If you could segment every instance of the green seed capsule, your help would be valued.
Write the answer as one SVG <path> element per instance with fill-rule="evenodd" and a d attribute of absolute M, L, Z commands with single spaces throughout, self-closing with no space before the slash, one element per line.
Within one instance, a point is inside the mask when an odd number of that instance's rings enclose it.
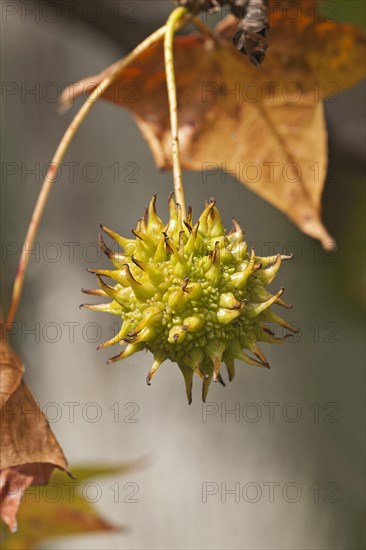
<path fill-rule="evenodd" d="M 169 200 L 170 219 L 166 226 L 156 214 L 155 196 L 133 232 L 135 239 L 127 239 L 102 225 L 103 230 L 123 248 L 123 254 L 113 252 L 100 237 L 99 244 L 116 269 L 92 271 L 97 275 L 100 289 L 83 292 L 91 295 L 109 297 L 111 301 L 107 304 L 85 305 L 88 309 L 110 313 L 120 316 L 123 322 L 120 332 L 99 347 L 110 346 L 118 342 L 125 346 L 122 352 L 112 358 L 110 362 L 124 359 L 141 350 L 149 350 L 154 356 L 154 364 L 147 377 L 148 384 L 166 358 L 178 364 L 183 375 L 189 403 L 192 395 L 192 380 L 194 375 L 202 380 L 202 397 L 205 401 L 212 378 L 224 385 L 221 369 L 222 361 L 226 365 L 230 381 L 235 377 L 234 359 L 239 359 L 253 366 L 268 367 L 267 361 L 257 342 L 278 343 L 286 339 L 274 337 L 268 324 L 277 324 L 295 333 L 297 329 L 274 313 L 271 308 L 276 304 L 289 307 L 281 298 L 283 289 L 273 296 L 265 288 L 274 279 L 283 261 L 288 256 L 256 257 L 254 250 L 248 253 L 243 231 L 236 220 L 232 230 L 227 236 L 214 200 L 207 204 L 197 223 L 193 225 L 191 210 L 184 224 L 181 209 L 171 196 Z M 107 284 L 102 277 L 107 277 L 115 282 L 114 287 Z"/>

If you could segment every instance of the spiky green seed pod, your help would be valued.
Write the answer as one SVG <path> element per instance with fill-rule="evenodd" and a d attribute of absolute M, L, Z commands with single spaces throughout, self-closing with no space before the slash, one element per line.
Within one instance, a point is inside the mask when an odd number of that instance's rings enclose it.
<path fill-rule="evenodd" d="M 166 226 L 157 215 L 154 196 L 149 207 L 133 232 L 135 239 L 126 239 L 106 227 L 101 228 L 122 247 L 122 253 L 116 253 L 109 249 L 101 236 L 99 245 L 114 265 L 114 269 L 92 271 L 97 275 L 99 289 L 85 292 L 94 295 L 111 297 L 109 304 L 83 305 L 89 309 L 111 313 L 121 317 L 123 323 L 118 335 L 99 347 L 105 347 L 119 342 L 125 346 L 122 352 L 108 361 L 113 363 L 145 348 L 154 354 L 154 364 L 147 377 L 148 385 L 161 364 L 167 359 L 177 363 L 184 376 L 188 400 L 191 403 L 193 373 L 203 380 L 202 397 L 205 401 L 211 379 L 224 384 L 220 370 L 223 361 L 226 365 L 230 381 L 235 376 L 234 360 L 239 359 L 258 367 L 269 367 L 267 359 L 257 345 L 259 341 L 274 343 L 284 341 L 274 337 L 267 324 L 275 322 L 293 333 L 297 330 L 271 311 L 272 303 L 289 307 L 281 298 L 283 288 L 273 295 L 266 290 L 266 285 L 272 282 L 283 260 L 290 257 L 280 255 L 263 258 L 256 256 L 254 250 L 248 251 L 243 232 L 236 220 L 230 233 L 226 235 L 214 200 L 207 204 L 197 223 L 193 226 L 191 211 L 183 222 L 181 209 L 171 196 L 169 200 L 170 218 Z M 104 276 L 112 279 L 115 283 L 112 287 L 104 281 Z"/>

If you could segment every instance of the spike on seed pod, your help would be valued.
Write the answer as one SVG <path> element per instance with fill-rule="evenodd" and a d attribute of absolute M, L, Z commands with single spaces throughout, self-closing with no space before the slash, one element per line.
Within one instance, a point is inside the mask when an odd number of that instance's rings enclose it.
<path fill-rule="evenodd" d="M 106 270 L 102 269 L 100 270 L 88 269 L 88 272 L 103 277 L 107 277 L 113 280 L 117 283 L 124 287 L 128 286 L 128 282 L 126 278 L 125 273 L 121 270 Z"/>
<path fill-rule="evenodd" d="M 224 356 L 224 360 L 226 368 L 227 368 L 229 380 L 230 382 L 234 379 L 235 373 L 235 362 L 233 358 L 228 357 Z"/>
<path fill-rule="evenodd" d="M 108 228 L 102 224 L 101 223 L 100 227 L 103 231 L 122 247 L 123 249 L 127 249 L 128 248 L 130 244 L 134 244 L 134 240 L 125 238 Z"/>
<path fill-rule="evenodd" d="M 193 379 L 194 371 L 189 367 L 183 364 L 180 364 L 179 367 L 183 375 L 185 383 L 186 389 L 186 393 L 189 406 L 192 402 L 192 395 Z"/>
<path fill-rule="evenodd" d="M 100 248 L 105 255 L 110 259 L 113 255 L 113 254 L 112 250 L 108 248 L 101 234 L 99 234 L 98 239 L 98 243 Z"/>
<path fill-rule="evenodd" d="M 102 290 L 101 288 L 97 289 L 94 289 L 90 290 L 82 288 L 81 291 L 83 293 L 89 295 L 96 296 L 100 296 L 104 297 L 107 296 L 107 293 Z"/>
<path fill-rule="evenodd" d="M 169 199 L 170 218 L 166 226 L 156 213 L 156 196 L 154 196 L 134 232 L 135 239 L 127 239 L 102 225 L 103 230 L 123 248 L 123 253 L 114 253 L 100 237 L 99 243 L 102 250 L 112 262 L 115 269 L 91 270 L 97 276 L 100 289 L 83 292 L 91 295 L 108 297 L 112 300 L 109 304 L 83 305 L 88 309 L 110 313 L 120 316 L 123 322 L 119 334 L 99 346 L 103 348 L 119 342 L 126 347 L 108 362 L 120 361 L 143 349 L 150 351 L 154 357 L 153 365 L 147 377 L 148 384 L 166 358 L 178 364 L 184 378 L 188 403 L 192 401 L 192 382 L 197 376 L 202 382 L 202 399 L 205 400 L 212 380 L 225 385 L 220 366 L 225 363 L 230 382 L 235 376 L 235 358 L 252 366 L 269 368 L 268 362 L 258 343 L 282 343 L 288 335 L 276 338 L 268 326 L 275 324 L 291 332 L 297 332 L 297 328 L 284 320 L 271 309 L 277 305 L 288 306 L 281 298 L 283 289 L 272 296 L 265 287 L 274 280 L 283 260 L 291 258 L 283 255 L 257 257 L 254 249 L 248 252 L 243 230 L 235 219 L 231 233 L 226 234 L 215 201 L 211 199 L 194 225 L 190 209 L 187 220 L 183 222 L 180 204 L 176 203 L 172 195 Z M 101 277 L 110 277 L 115 283 L 114 287 L 107 285 Z"/>
<path fill-rule="evenodd" d="M 147 385 L 151 386 L 151 381 L 153 377 L 159 368 L 162 363 L 167 359 L 167 357 L 164 353 L 158 352 L 154 355 L 154 361 L 153 365 L 148 374 L 146 379 Z"/>

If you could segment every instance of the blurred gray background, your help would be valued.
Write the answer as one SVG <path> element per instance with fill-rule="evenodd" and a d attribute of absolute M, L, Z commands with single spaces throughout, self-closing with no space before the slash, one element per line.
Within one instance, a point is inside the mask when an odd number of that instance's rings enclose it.
<path fill-rule="evenodd" d="M 265 349 L 273 369 L 260 371 L 238 363 L 236 379 L 225 388 L 212 385 L 206 407 L 202 405 L 197 380 L 192 407 L 187 407 L 183 381 L 177 366 L 164 363 L 149 389 L 144 382 L 152 358 L 142 353 L 108 368 L 105 364 L 111 350 L 96 352 L 96 344 L 112 336 L 115 318 L 78 309 L 85 300 L 79 289 L 95 285 L 85 267 L 107 267 L 108 262 L 97 253 L 96 242 L 100 221 L 127 236 L 153 193 L 158 193 L 158 210 L 165 218 L 172 177 L 156 170 L 150 153 L 129 113 L 113 105 L 100 102 L 93 110 L 74 139 L 58 182 L 54 187 L 37 237 L 36 252 L 32 257 L 12 342 L 27 366 L 26 379 L 35 396 L 52 421 L 53 428 L 71 464 L 118 464 L 146 457 L 146 465 L 128 475 L 99 481 L 103 492 L 97 506 L 104 518 L 128 528 L 126 533 L 73 537 L 45 543 L 44 548 L 70 549 L 362 549 L 364 542 L 365 389 L 362 275 L 364 251 L 364 84 L 340 94 L 326 109 L 330 138 L 330 171 L 324 194 L 324 221 L 340 245 L 337 254 L 328 257 L 316 242 L 304 236 L 279 212 L 228 176 L 224 185 L 217 174 L 202 184 L 201 173 L 184 173 L 187 198 L 197 216 L 206 198 L 215 196 L 227 228 L 233 215 L 245 226 L 247 238 L 268 254 L 268 242 L 275 242 L 275 251 L 295 251 L 295 261 L 283 264 L 276 283 L 286 288 L 285 298 L 296 306 L 285 316 L 301 326 L 301 337 L 284 345 Z M 2 19 L 2 79 L 7 86 L 2 95 L 2 304 L 7 311 L 19 253 L 42 180 L 42 174 L 75 111 L 58 116 L 56 98 L 65 85 L 101 70 L 124 54 L 163 21 L 173 5 L 168 0 L 129 2 L 75 2 L 75 17 L 69 17 L 64 6 L 59 13 L 54 2 L 38 18 L 23 10 L 32 3 L 3 3 L 20 9 Z M 361 2 L 338 2 L 340 20 L 362 22 Z M 136 502 L 128 502 L 127 481 L 137 484 Z M 117 481 L 120 487 L 120 499 L 110 487 Z M 224 489 L 240 488 L 239 499 Z M 239 407 L 239 418 L 224 412 Z M 205 486 L 213 493 L 205 497 Z M 92 11 L 99 4 L 101 12 Z"/>

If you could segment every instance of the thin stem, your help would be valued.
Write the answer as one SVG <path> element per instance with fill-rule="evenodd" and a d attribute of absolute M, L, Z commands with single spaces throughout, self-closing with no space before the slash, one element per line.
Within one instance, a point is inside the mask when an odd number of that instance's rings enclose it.
<path fill-rule="evenodd" d="M 177 23 L 188 14 L 188 9 L 181 7 L 177 7 L 171 14 L 168 19 L 166 26 L 166 30 L 164 44 L 164 50 L 166 74 L 167 86 L 169 103 L 172 143 L 172 157 L 175 201 L 180 204 L 182 212 L 183 220 L 186 216 L 186 209 L 181 165 L 178 126 L 178 112 L 176 86 L 173 51 L 174 43 L 174 35 Z"/>
<path fill-rule="evenodd" d="M 148 37 L 124 58 L 119 61 L 112 66 L 109 73 L 93 91 L 82 106 L 67 129 L 55 153 L 40 191 L 32 216 L 22 249 L 13 288 L 12 299 L 6 323 L 7 331 L 12 327 L 19 305 L 23 288 L 25 274 L 29 261 L 30 256 L 26 251 L 31 249 L 47 202 L 48 197 L 60 166 L 67 150 L 76 132 L 93 106 L 124 69 L 127 66 L 133 62 L 141 53 L 164 37 L 168 26 L 163 26 Z M 180 19 L 178 26 L 183 27 L 191 17 L 182 17 L 188 14 L 184 13 L 182 12 L 176 20 Z"/>
<path fill-rule="evenodd" d="M 209 38 L 217 45 L 219 41 L 218 37 L 211 28 L 204 23 L 198 16 L 196 16 L 192 18 L 192 22 L 201 33 Z"/>

